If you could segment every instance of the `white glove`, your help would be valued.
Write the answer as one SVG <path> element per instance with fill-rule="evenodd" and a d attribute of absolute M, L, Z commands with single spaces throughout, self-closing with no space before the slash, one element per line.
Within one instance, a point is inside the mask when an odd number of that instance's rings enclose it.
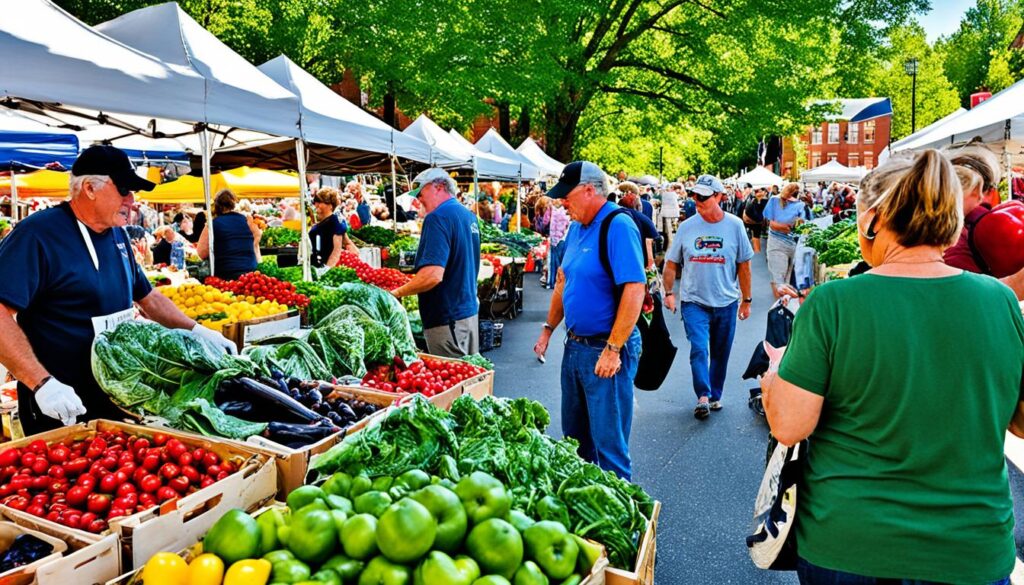
<path fill-rule="evenodd" d="M 75 424 L 76 417 L 86 415 L 86 409 L 73 388 L 52 377 L 35 392 L 35 399 L 42 413 L 47 416 L 59 420 L 66 426 Z"/>
<path fill-rule="evenodd" d="M 236 344 L 226 338 L 220 333 L 205 327 L 197 323 L 192 330 L 195 335 L 210 342 L 214 345 L 223 349 L 229 354 L 234 355 L 238 353 Z"/>

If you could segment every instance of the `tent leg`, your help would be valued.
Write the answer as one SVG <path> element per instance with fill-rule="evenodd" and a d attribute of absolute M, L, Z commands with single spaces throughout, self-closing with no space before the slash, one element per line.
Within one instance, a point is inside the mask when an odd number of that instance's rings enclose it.
<path fill-rule="evenodd" d="M 12 165 L 11 174 L 11 194 L 10 198 L 11 202 L 11 218 L 15 224 L 18 220 L 18 196 L 17 175 Z"/>
<path fill-rule="evenodd" d="M 517 180 L 516 197 L 516 216 L 517 218 L 515 228 L 516 233 L 520 232 L 522 222 L 521 195 L 521 187 L 522 183 L 521 168 L 520 170 L 520 175 Z"/>
<path fill-rule="evenodd" d="M 477 166 L 476 161 L 475 155 L 472 160 L 473 164 L 473 179 L 474 201 L 474 208 L 478 217 L 480 217 L 480 198 L 478 176 Z"/>
<path fill-rule="evenodd" d="M 211 165 L 210 138 L 208 129 L 204 126 L 199 135 L 201 151 L 202 171 L 203 188 L 207 222 L 206 228 L 208 231 L 208 244 L 209 252 L 208 257 L 211 277 L 215 274 L 214 233 L 213 224 L 214 218 L 212 212 L 211 179 Z"/>
<path fill-rule="evenodd" d="M 306 154 L 305 145 L 302 139 L 296 139 L 295 143 L 300 189 L 299 194 L 300 200 L 299 205 L 301 233 L 299 254 L 302 265 L 302 277 L 304 282 L 311 281 L 310 253 L 307 226 L 307 215 L 306 206 L 308 195 L 308 184 L 306 180 Z"/>
<path fill-rule="evenodd" d="M 397 232 L 397 200 L 398 194 L 397 180 L 395 168 L 395 156 L 392 152 L 390 156 L 390 162 L 391 184 L 393 196 L 392 198 L 393 206 L 391 211 L 392 217 L 392 230 Z"/>

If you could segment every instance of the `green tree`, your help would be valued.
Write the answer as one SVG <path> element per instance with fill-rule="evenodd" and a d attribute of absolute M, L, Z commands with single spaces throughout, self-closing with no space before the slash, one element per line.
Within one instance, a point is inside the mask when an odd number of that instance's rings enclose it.
<path fill-rule="evenodd" d="M 958 92 L 962 105 L 969 106 L 969 95 L 984 88 L 997 91 L 1021 77 L 1020 59 L 1016 59 L 1016 71 L 1011 69 L 1009 45 L 1020 29 L 1024 12 L 1024 0 L 978 0 L 976 5 L 966 12 L 958 29 L 948 38 L 940 40 L 937 48 L 945 54 L 944 70 Z M 995 70 L 990 72 L 994 59 L 996 63 Z"/>
<path fill-rule="evenodd" d="M 910 59 L 918 59 L 917 92 L 917 129 L 921 128 L 949 114 L 959 106 L 959 97 L 954 87 L 946 77 L 943 65 L 943 55 L 928 45 L 925 32 L 919 24 L 914 23 L 906 26 L 895 28 L 890 33 L 886 47 L 880 51 L 878 61 L 868 75 L 871 85 L 871 95 L 890 97 L 893 107 L 892 138 L 898 139 L 910 134 L 912 129 L 912 78 L 905 73 L 904 63 Z"/>

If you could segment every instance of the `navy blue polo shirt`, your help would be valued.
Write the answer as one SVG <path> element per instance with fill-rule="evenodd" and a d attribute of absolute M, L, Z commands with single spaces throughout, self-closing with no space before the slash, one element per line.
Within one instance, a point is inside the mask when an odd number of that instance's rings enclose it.
<path fill-rule="evenodd" d="M 565 283 L 562 298 L 567 329 L 580 337 L 606 336 L 611 332 L 617 312 L 615 297 L 615 288 L 628 283 L 646 282 L 643 253 L 641 248 L 639 231 L 630 214 L 621 214 L 613 218 L 609 227 L 607 246 L 614 282 L 609 277 L 600 260 L 599 244 L 600 226 L 604 218 L 619 206 L 612 203 L 605 203 L 590 224 L 585 226 L 577 222 L 572 223 L 565 239 L 566 246 L 561 267 L 565 275 Z"/>
<path fill-rule="evenodd" d="M 17 319 L 39 361 L 58 380 L 75 388 L 87 409 L 89 418 L 108 416 L 115 412 L 109 399 L 96 384 L 91 371 L 90 354 L 94 333 L 91 319 L 125 310 L 149 294 L 153 288 L 138 265 L 124 229 L 112 228 L 98 234 L 87 228 L 98 258 L 99 270 L 95 267 L 69 204 L 65 202 L 54 208 L 35 213 L 19 223 L 0 245 L 0 301 L 18 311 Z M 22 416 L 29 419 L 36 406 L 29 389 L 19 385 Z"/>
<path fill-rule="evenodd" d="M 347 223 L 339 219 L 337 215 L 333 213 L 312 227 L 309 232 L 312 249 L 312 255 L 311 262 L 316 266 L 324 266 L 334 251 L 334 236 L 347 234 Z"/>
<path fill-rule="evenodd" d="M 415 266 L 417 270 L 427 266 L 439 266 L 445 269 L 442 282 L 432 289 L 419 295 L 419 306 L 424 328 L 443 326 L 476 315 L 479 310 L 477 291 L 477 279 L 479 270 L 481 241 L 478 221 L 475 215 L 452 198 L 445 201 L 425 217 Z"/>
<path fill-rule="evenodd" d="M 645 197 L 641 198 L 642 214 L 653 222 L 653 205 L 649 199 Z"/>

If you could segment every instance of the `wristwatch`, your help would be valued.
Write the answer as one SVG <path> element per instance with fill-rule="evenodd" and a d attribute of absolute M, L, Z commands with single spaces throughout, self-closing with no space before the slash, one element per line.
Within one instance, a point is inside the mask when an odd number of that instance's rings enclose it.
<path fill-rule="evenodd" d="M 555 328 L 555 327 L 546 322 L 545 322 L 542 327 L 547 330 L 553 332 Z"/>
<path fill-rule="evenodd" d="M 621 352 L 621 346 L 608 342 L 605 349 L 617 354 Z"/>
<path fill-rule="evenodd" d="M 743 299 L 743 303 L 747 304 L 751 304 L 753 299 L 748 297 Z"/>

